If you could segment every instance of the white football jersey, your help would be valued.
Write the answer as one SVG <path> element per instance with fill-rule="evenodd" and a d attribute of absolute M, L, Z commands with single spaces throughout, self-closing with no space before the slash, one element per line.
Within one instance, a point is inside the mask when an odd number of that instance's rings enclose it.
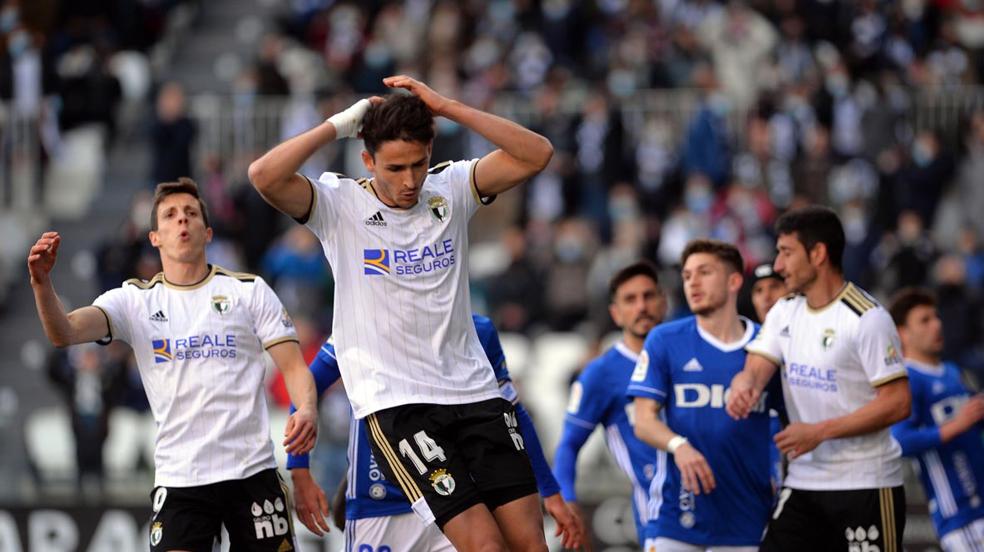
<path fill-rule="evenodd" d="M 321 240 L 335 280 L 333 331 L 341 375 L 357 419 L 380 410 L 409 403 L 458 404 L 482 401 L 500 396 L 493 371 L 478 339 L 472 319 L 467 266 L 468 221 L 483 202 L 472 179 L 476 160 L 442 163 L 429 170 L 416 205 L 408 209 L 387 207 L 377 196 L 371 180 L 356 180 L 325 172 L 318 182 L 311 182 L 314 198 L 306 224 Z"/>
<path fill-rule="evenodd" d="M 132 279 L 98 297 L 92 304 L 102 310 L 108 318 L 111 338 L 129 343 L 133 350 L 157 426 L 155 453 L 155 486 L 179 487 L 198 486 L 231 479 L 243 479 L 265 469 L 276 468 L 263 386 L 265 367 L 261 357 L 266 349 L 286 341 L 298 341 L 293 323 L 282 304 L 262 278 L 213 266 L 205 280 L 185 287 L 167 282 L 160 273 L 148 282 Z"/>
<path fill-rule="evenodd" d="M 770 310 L 756 339 L 746 347 L 747 351 L 769 358 L 780 366 L 785 405 L 791 422 L 815 423 L 849 414 L 861 408 L 875 397 L 875 387 L 908 376 L 900 354 L 901 346 L 895 326 L 888 312 L 869 295 L 848 282 L 842 291 L 828 306 L 815 310 L 809 307 L 804 296 L 796 295 L 782 299 Z M 807 490 L 844 490 L 892 487 L 902 485 L 901 450 L 887 427 L 874 433 L 825 441 L 812 451 L 792 460 L 784 484 L 792 488 Z"/>

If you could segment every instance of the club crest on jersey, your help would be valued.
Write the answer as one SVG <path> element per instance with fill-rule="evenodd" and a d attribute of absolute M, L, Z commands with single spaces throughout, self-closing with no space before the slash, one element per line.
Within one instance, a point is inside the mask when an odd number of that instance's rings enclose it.
<path fill-rule="evenodd" d="M 439 222 L 443 222 L 447 219 L 449 212 L 447 200 L 442 196 L 433 196 L 427 200 L 429 209 L 432 214 Z"/>
<path fill-rule="evenodd" d="M 231 307 L 231 303 L 227 296 L 221 295 L 217 295 L 212 297 L 211 303 L 214 311 L 221 315 L 223 315 L 230 311 Z"/>
<path fill-rule="evenodd" d="M 162 522 L 155 522 L 152 526 L 150 533 L 150 542 L 151 546 L 157 546 L 161 542 L 163 534 L 163 527 Z"/>
<path fill-rule="evenodd" d="M 455 491 L 455 480 L 445 469 L 441 468 L 441 469 L 436 470 L 429 476 L 432 486 L 437 493 L 443 496 L 449 496 Z"/>
<path fill-rule="evenodd" d="M 821 345 L 825 351 L 830 349 L 833 346 L 835 334 L 834 330 L 830 328 L 824 330 L 821 341 Z"/>

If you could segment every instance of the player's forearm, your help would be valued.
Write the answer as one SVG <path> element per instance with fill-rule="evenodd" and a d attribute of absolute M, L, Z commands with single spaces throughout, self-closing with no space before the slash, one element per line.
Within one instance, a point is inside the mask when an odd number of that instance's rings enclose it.
<path fill-rule="evenodd" d="M 531 175 L 543 170 L 549 162 L 553 154 L 553 146 L 547 138 L 511 121 L 452 100 L 448 102 L 440 114 L 445 117 L 462 125 L 481 135 L 504 152 L 527 166 Z"/>
<path fill-rule="evenodd" d="M 912 422 L 907 420 L 900 423 L 892 427 L 892 434 L 895 439 L 900 445 L 904 456 L 915 456 L 921 453 L 939 446 L 942 442 L 942 427 L 917 427 Z"/>
<path fill-rule="evenodd" d="M 532 420 L 527 411 L 523 408 L 522 404 L 517 402 L 515 406 L 519 428 L 525 443 L 525 448 L 530 459 L 541 496 L 546 497 L 558 493 L 560 488 L 550 469 Z"/>
<path fill-rule="evenodd" d="M 821 440 L 851 437 L 872 433 L 883 429 L 908 418 L 910 414 L 911 402 L 911 397 L 908 386 L 908 380 L 902 379 L 890 383 L 880 388 L 875 398 L 859 409 L 847 415 L 818 423 Z"/>
<path fill-rule="evenodd" d="M 335 140 L 336 136 L 336 128 L 332 123 L 325 121 L 317 126 L 276 146 L 261 157 L 249 165 L 248 175 L 255 188 L 263 194 L 268 193 L 275 193 L 279 187 L 285 185 L 300 168 L 318 149 Z"/>
<path fill-rule="evenodd" d="M 763 356 L 752 353 L 748 355 L 744 368 L 742 373 L 746 374 L 755 389 L 760 392 L 766 387 L 778 368 L 778 366 L 769 359 Z"/>
<path fill-rule="evenodd" d="M 657 404 L 654 400 L 636 398 L 634 404 L 636 421 L 634 430 L 637 437 L 648 444 L 661 450 L 666 450 L 670 440 L 679 435 L 657 418 L 658 410 Z"/>
<path fill-rule="evenodd" d="M 554 454 L 554 475 L 560 487 L 563 498 L 569 502 L 577 501 L 576 490 L 576 464 L 579 451 L 592 432 L 569 421 L 565 423 L 564 429 Z"/>
<path fill-rule="evenodd" d="M 49 279 L 46 283 L 32 283 L 36 306 L 43 329 L 50 342 L 57 347 L 64 347 L 76 343 L 73 340 L 74 332 L 69 318 Z"/>
<path fill-rule="evenodd" d="M 309 410 L 314 411 L 317 407 L 317 398 L 316 385 L 309 369 L 303 362 L 297 363 L 295 362 L 283 368 L 284 381 L 292 404 L 296 406 L 298 410 Z"/>

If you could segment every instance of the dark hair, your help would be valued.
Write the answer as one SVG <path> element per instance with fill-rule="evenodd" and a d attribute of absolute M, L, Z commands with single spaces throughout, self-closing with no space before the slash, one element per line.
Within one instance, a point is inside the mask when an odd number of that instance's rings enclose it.
<path fill-rule="evenodd" d="M 845 247 L 845 236 L 843 227 L 839 218 L 834 211 L 826 207 L 815 205 L 785 212 L 775 223 L 775 231 L 777 235 L 790 234 L 795 234 L 798 241 L 803 244 L 808 254 L 816 244 L 821 243 L 825 244 L 831 265 L 838 271 L 842 271 L 843 254 Z"/>
<path fill-rule="evenodd" d="M 361 132 L 366 150 L 373 156 L 383 142 L 401 140 L 429 144 L 435 137 L 433 115 L 425 103 L 417 96 L 401 93 L 395 93 L 388 95 L 382 103 L 369 108 L 363 119 Z"/>
<path fill-rule="evenodd" d="M 657 285 L 659 285 L 657 270 L 655 266 L 650 262 L 646 260 L 640 260 L 619 270 L 611 279 L 609 285 L 609 302 L 614 301 L 618 288 L 629 280 L 637 276 L 645 276 L 651 279 Z"/>
<path fill-rule="evenodd" d="M 688 258 L 692 255 L 701 253 L 705 253 L 713 255 L 740 274 L 744 273 L 744 261 L 737 247 L 732 244 L 718 240 L 710 239 L 696 239 L 689 242 L 686 246 L 681 255 L 681 266 L 685 264 Z"/>
<path fill-rule="evenodd" d="M 175 194 L 184 193 L 191 195 L 198 201 L 205 227 L 209 227 L 207 207 L 199 192 L 198 186 L 192 178 L 185 177 L 181 177 L 175 182 L 166 182 L 158 184 L 155 190 L 151 215 L 151 230 L 158 231 L 158 207 L 165 197 Z"/>
<path fill-rule="evenodd" d="M 928 290 L 923 288 L 909 287 L 900 290 L 894 295 L 890 303 L 889 312 L 896 326 L 900 327 L 905 325 L 908 316 L 911 311 L 917 307 L 922 306 L 936 307 L 936 300 L 933 294 Z"/>

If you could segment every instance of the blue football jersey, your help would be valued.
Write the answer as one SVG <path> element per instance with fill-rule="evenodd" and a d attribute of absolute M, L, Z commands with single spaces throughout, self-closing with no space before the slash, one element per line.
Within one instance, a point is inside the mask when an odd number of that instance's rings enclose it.
<path fill-rule="evenodd" d="M 910 417 L 892 427 L 892 434 L 902 447 L 903 455 L 913 457 L 923 486 L 929 500 L 929 508 L 936 530 L 940 536 L 960 528 L 984 516 L 984 427 L 981 423 L 945 444 L 940 442 L 939 427 L 950 420 L 971 395 L 961 381 L 958 367 L 948 362 L 938 366 L 928 366 L 906 358 L 906 363 L 912 398 Z"/>
<path fill-rule="evenodd" d="M 348 481 L 346 491 L 346 519 L 357 519 L 397 515 L 412 512 L 410 504 L 398 486 L 387 480 L 372 454 L 368 438 L 368 429 L 363 421 L 357 420 L 353 417 L 350 422 L 348 448 L 347 452 L 349 466 L 347 474 Z M 494 325 L 487 317 L 472 315 L 479 339 L 493 368 L 504 398 L 516 402 L 517 396 L 508 372 L 503 351 Z M 333 384 L 341 378 L 333 344 L 330 338 L 322 347 L 310 368 L 314 377 L 319 398 Z M 288 455 L 287 468 L 308 467 L 308 455 Z"/>
<path fill-rule="evenodd" d="M 747 419 L 734 421 L 725 411 L 726 395 L 733 376 L 743 369 L 746 356 L 744 347 L 758 331 L 758 326 L 745 318 L 746 333 L 738 343 L 723 344 L 699 328 L 695 316 L 657 326 L 649 333 L 627 390 L 628 395 L 654 399 L 660 403 L 665 422 L 675 432 L 685 437 L 706 459 L 714 475 L 716 486 L 712 493 L 696 495 L 682 488 L 679 470 L 671 458 L 667 463 L 667 477 L 661 486 L 654 484 L 651 490 L 653 507 L 658 509 L 658 515 L 647 527 L 647 538 L 663 537 L 703 546 L 751 546 L 759 543 L 769 515 L 772 502 L 770 451 L 774 446 L 771 437 L 768 398 L 777 394 L 774 383 L 763 394 L 763 398 Z"/>
<path fill-rule="evenodd" d="M 631 481 L 633 490 L 632 500 L 637 530 L 642 543 L 643 529 L 652 515 L 648 508 L 649 488 L 654 476 L 661 477 L 665 474 L 666 453 L 648 445 L 635 436 L 632 421 L 632 401 L 624 392 L 639 357 L 620 341 L 599 357 L 588 364 L 572 387 L 566 418 L 566 422 L 592 432 L 598 423 L 604 425 L 606 443 L 614 460 Z M 562 487 L 573 485 L 573 477 L 563 478 L 557 475 Z M 564 489 L 565 497 L 571 496 L 571 491 Z"/>

